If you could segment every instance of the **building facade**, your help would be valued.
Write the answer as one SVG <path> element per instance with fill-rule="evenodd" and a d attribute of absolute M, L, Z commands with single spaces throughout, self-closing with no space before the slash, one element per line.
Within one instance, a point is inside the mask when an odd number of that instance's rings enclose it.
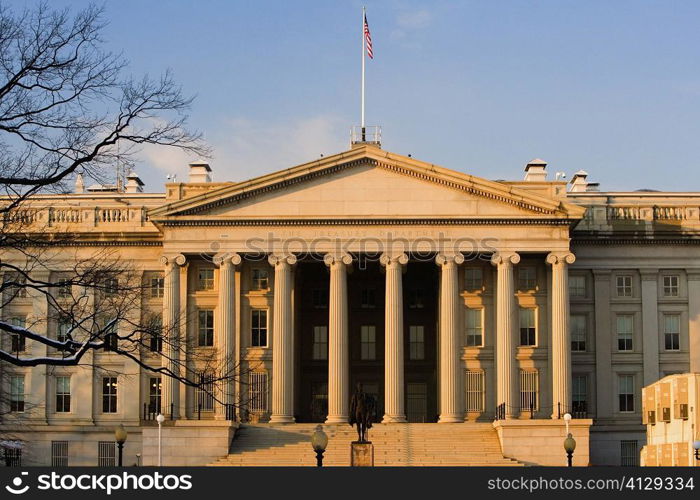
<path fill-rule="evenodd" d="M 279 423 L 307 422 L 346 423 L 351 393 L 358 382 L 377 399 L 380 420 L 387 423 L 514 419 L 591 418 L 590 459 L 592 464 L 636 464 L 646 437 L 641 416 L 641 388 L 669 374 L 700 370 L 700 193 L 601 192 L 579 171 L 570 182 L 546 180 L 546 164 L 538 159 L 528 163 L 524 181 L 491 181 L 384 151 L 376 144 L 357 143 L 348 151 L 244 182 L 211 182 L 209 165 L 193 162 L 189 182 L 165 184 L 165 194 L 145 194 L 137 177 L 129 177 L 125 191 L 86 190 L 79 182 L 75 194 L 37 196 L 21 216 L 39 233 L 71 234 L 70 245 L 61 246 L 31 275 L 53 281 L 70 272 L 76 260 L 107 248 L 115 258 L 132 263 L 146 289 L 135 315 L 158 318 L 175 342 L 145 341 L 136 356 L 150 364 L 198 374 L 211 392 L 144 369 L 139 363 L 110 352 L 93 351 L 80 366 L 20 368 L 2 364 L 9 408 L 3 414 L 2 431 L 25 441 L 24 463 L 109 464 L 115 424 L 123 423 L 131 433 L 125 449 L 130 457 L 140 452 L 140 428 L 158 411 L 173 420 L 231 420 Z M 33 329 L 56 339 L 62 326 L 51 318 L 51 302 L 30 292 L 5 304 L 2 319 L 33 325 Z M 27 356 L 56 356 L 43 344 L 28 341 L 20 347 Z M 225 369 L 234 375 L 222 382 L 216 371 Z M 129 334 L 129 324 L 118 324 L 118 334 Z"/>

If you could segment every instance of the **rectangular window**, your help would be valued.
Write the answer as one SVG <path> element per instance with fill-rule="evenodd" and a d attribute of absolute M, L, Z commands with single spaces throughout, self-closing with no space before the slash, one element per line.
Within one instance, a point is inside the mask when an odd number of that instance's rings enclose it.
<path fill-rule="evenodd" d="M 197 290 L 201 291 L 214 290 L 214 269 L 208 268 L 203 268 L 198 270 Z"/>
<path fill-rule="evenodd" d="M 370 288 L 365 288 L 367 289 L 362 289 L 361 294 L 361 308 L 373 308 L 376 306 L 375 297 L 375 290 Z"/>
<path fill-rule="evenodd" d="M 117 295 L 119 290 L 119 286 L 118 279 L 113 277 L 110 277 L 105 279 L 103 284 L 104 290 L 105 295 L 112 296 Z"/>
<path fill-rule="evenodd" d="M 27 298 L 26 276 L 20 274 L 8 273 L 5 280 L 4 284 L 9 293 L 11 298 Z"/>
<path fill-rule="evenodd" d="M 22 448 L 4 448 L 4 462 L 6 466 L 13 467 L 22 467 Z"/>
<path fill-rule="evenodd" d="M 56 376 L 56 413 L 67 413 L 71 411 L 71 388 L 70 386 L 71 376 Z"/>
<path fill-rule="evenodd" d="M 260 291 L 269 289 L 269 275 L 267 269 L 257 268 L 252 269 L 252 290 Z"/>
<path fill-rule="evenodd" d="M 664 330 L 664 334 L 665 350 L 680 350 L 680 314 L 666 314 L 663 316 Z"/>
<path fill-rule="evenodd" d="M 638 442 L 635 440 L 620 440 L 621 450 L 621 466 L 630 466 L 635 467 L 639 465 L 639 455 Z"/>
<path fill-rule="evenodd" d="M 11 341 L 11 352 L 16 353 L 24 352 L 26 349 L 26 336 L 14 333 L 10 335 Z M 22 328 L 26 328 L 26 323 L 24 318 L 19 317 L 11 318 L 10 323 L 14 326 Z"/>
<path fill-rule="evenodd" d="M 251 413 L 263 413 L 267 412 L 268 406 L 267 402 L 268 386 L 268 380 L 267 373 L 263 372 L 252 372 L 249 376 L 249 402 L 248 406 Z"/>
<path fill-rule="evenodd" d="M 198 310 L 198 345 L 201 347 L 209 347 L 214 345 L 214 310 Z"/>
<path fill-rule="evenodd" d="M 376 360 L 376 330 L 374 325 L 362 325 L 360 334 L 361 348 L 361 360 Z"/>
<path fill-rule="evenodd" d="M 483 412 L 485 405 L 485 396 L 484 373 L 483 371 L 474 371 L 468 370 L 466 373 L 466 412 Z"/>
<path fill-rule="evenodd" d="M 586 351 L 587 323 L 586 315 L 578 314 L 570 316 L 571 340 L 571 350 L 581 352 Z"/>
<path fill-rule="evenodd" d="M 326 289 L 313 289 L 312 292 L 312 303 L 314 308 L 319 309 L 326 309 L 328 306 L 329 291 Z"/>
<path fill-rule="evenodd" d="M 616 291 L 618 297 L 633 297 L 632 276 L 626 275 L 622 276 L 617 276 L 616 281 Z"/>
<path fill-rule="evenodd" d="M 163 298 L 164 294 L 164 278 L 161 274 L 157 276 L 150 277 L 150 298 Z"/>
<path fill-rule="evenodd" d="M 52 441 L 52 455 L 51 455 L 53 467 L 68 467 L 68 441 Z"/>
<path fill-rule="evenodd" d="M 518 270 L 518 274 L 519 290 L 524 291 L 532 290 L 536 289 L 536 269 L 533 267 L 519 267 Z"/>
<path fill-rule="evenodd" d="M 102 409 L 103 413 L 117 413 L 117 377 L 103 377 L 102 382 Z"/>
<path fill-rule="evenodd" d="M 328 359 L 328 326 L 313 326 L 313 333 L 312 360 L 324 360 Z"/>
<path fill-rule="evenodd" d="M 62 317 L 58 319 L 57 330 L 57 337 L 56 337 L 59 342 L 65 342 L 68 338 L 69 333 L 72 327 L 72 323 L 69 317 Z"/>
<path fill-rule="evenodd" d="M 679 297 L 679 275 L 667 275 L 663 277 L 663 293 L 664 297 Z"/>
<path fill-rule="evenodd" d="M 268 326 L 267 309 L 253 309 L 251 312 L 251 331 L 252 335 L 251 344 L 254 347 L 267 347 L 267 336 Z"/>
<path fill-rule="evenodd" d="M 572 380 L 572 411 L 574 418 L 587 418 L 587 375 L 573 375 Z"/>
<path fill-rule="evenodd" d="M 154 313 L 149 319 L 146 326 L 148 331 L 148 347 L 151 352 L 161 352 L 163 344 L 163 332 L 162 317 Z"/>
<path fill-rule="evenodd" d="M 465 269 L 465 287 L 467 291 L 475 291 L 483 289 L 483 273 L 482 268 L 478 267 L 469 267 Z"/>
<path fill-rule="evenodd" d="M 483 309 L 466 309 L 466 345 L 470 347 L 479 347 L 483 346 Z"/>
<path fill-rule="evenodd" d="M 72 296 L 72 283 L 70 279 L 58 279 L 57 284 L 58 289 L 57 293 L 59 298 L 68 298 Z"/>
<path fill-rule="evenodd" d="M 619 412 L 634 412 L 634 375 L 619 375 L 618 382 Z"/>
<path fill-rule="evenodd" d="M 579 275 L 569 275 L 569 292 L 571 297 L 576 297 L 580 298 L 586 296 L 586 277 Z"/>
<path fill-rule="evenodd" d="M 197 378 L 199 378 L 197 387 L 195 388 L 196 406 L 195 411 L 210 412 L 214 410 L 214 375 L 209 373 L 200 373 Z"/>
<path fill-rule="evenodd" d="M 535 346 L 537 341 L 536 328 L 536 310 L 533 308 L 521 308 L 520 311 L 519 325 L 520 329 L 520 346 Z"/>
<path fill-rule="evenodd" d="M 409 359 L 414 360 L 421 360 L 425 359 L 425 349 L 424 326 L 420 325 L 415 326 L 411 325 L 409 328 Z"/>
<path fill-rule="evenodd" d="M 616 318 L 616 328 L 618 343 L 618 351 L 633 351 L 633 315 L 626 315 L 618 315 Z"/>
<path fill-rule="evenodd" d="M 9 377 L 10 389 L 10 412 L 25 412 L 25 379 L 24 375 L 13 375 Z"/>
<path fill-rule="evenodd" d="M 409 291 L 408 304 L 410 309 L 420 309 L 424 308 L 424 289 L 411 289 Z"/>
<path fill-rule="evenodd" d="M 161 404 L 162 384 L 161 377 L 149 377 L 149 398 L 148 409 L 149 413 L 153 413 L 157 414 L 161 413 Z"/>
<path fill-rule="evenodd" d="M 113 441 L 98 441 L 98 467 L 114 467 L 116 464 L 116 443 Z"/>
<path fill-rule="evenodd" d="M 538 401 L 539 379 L 537 371 L 532 371 L 520 370 L 520 394 L 521 412 L 529 412 L 538 411 Z"/>

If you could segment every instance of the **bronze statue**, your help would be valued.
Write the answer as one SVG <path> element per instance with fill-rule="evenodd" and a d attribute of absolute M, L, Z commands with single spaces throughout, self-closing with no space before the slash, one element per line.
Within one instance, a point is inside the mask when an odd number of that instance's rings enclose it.
<path fill-rule="evenodd" d="M 350 419 L 350 425 L 357 425 L 358 439 L 357 443 L 367 443 L 367 431 L 371 428 L 376 408 L 375 401 L 373 396 L 364 392 L 361 383 L 358 383 L 355 392 L 351 398 Z"/>

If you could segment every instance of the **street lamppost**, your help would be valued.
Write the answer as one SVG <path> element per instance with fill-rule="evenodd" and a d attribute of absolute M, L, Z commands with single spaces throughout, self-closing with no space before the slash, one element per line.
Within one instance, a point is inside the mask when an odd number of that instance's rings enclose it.
<path fill-rule="evenodd" d="M 693 442 L 694 455 L 696 460 L 700 460 L 700 440 L 697 440 Z"/>
<path fill-rule="evenodd" d="M 576 442 L 571 433 L 568 433 L 567 437 L 564 442 L 564 448 L 567 454 L 567 459 L 568 467 L 572 467 L 573 454 L 576 447 Z"/>
<path fill-rule="evenodd" d="M 566 430 L 567 436 L 564 442 L 564 448 L 567 454 L 567 459 L 568 467 L 572 467 L 573 454 L 576 447 L 576 442 L 572 435 L 569 431 L 569 425 L 572 418 L 571 413 L 567 413 L 564 415 L 564 419 L 566 426 Z"/>
<path fill-rule="evenodd" d="M 122 468 L 123 448 L 124 444 L 127 439 L 127 432 L 122 423 L 115 430 L 115 437 L 118 447 L 118 466 Z"/>
<path fill-rule="evenodd" d="M 323 455 L 326 449 L 328 442 L 328 438 L 327 434 L 323 431 L 323 427 L 318 424 L 311 438 L 311 443 L 313 448 L 316 453 L 317 467 L 322 467 L 323 463 Z"/>
<path fill-rule="evenodd" d="M 158 424 L 158 467 L 162 466 L 162 425 L 165 420 L 164 414 L 159 413 L 156 417 L 156 420 Z"/>

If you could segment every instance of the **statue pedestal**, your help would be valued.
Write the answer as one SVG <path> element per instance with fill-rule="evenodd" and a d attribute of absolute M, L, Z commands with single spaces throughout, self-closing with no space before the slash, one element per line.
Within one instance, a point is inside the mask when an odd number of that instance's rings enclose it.
<path fill-rule="evenodd" d="M 362 467 L 370 467 L 374 466 L 374 451 L 373 444 L 370 442 L 365 443 L 353 442 L 351 444 L 351 466 Z"/>

